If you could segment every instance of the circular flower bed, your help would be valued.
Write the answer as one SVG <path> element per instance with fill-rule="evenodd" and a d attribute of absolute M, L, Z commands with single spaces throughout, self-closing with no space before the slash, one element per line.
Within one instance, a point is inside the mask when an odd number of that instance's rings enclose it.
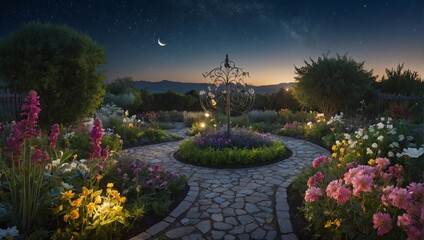
<path fill-rule="evenodd" d="M 253 165 L 260 163 L 270 162 L 283 157 L 286 153 L 286 149 L 281 142 L 272 140 L 269 134 L 261 134 L 244 129 L 233 129 L 228 137 L 224 129 L 218 130 L 211 130 L 187 140 L 181 144 L 177 154 L 177 158 L 183 161 L 199 165 L 217 167 L 228 167 Z"/>

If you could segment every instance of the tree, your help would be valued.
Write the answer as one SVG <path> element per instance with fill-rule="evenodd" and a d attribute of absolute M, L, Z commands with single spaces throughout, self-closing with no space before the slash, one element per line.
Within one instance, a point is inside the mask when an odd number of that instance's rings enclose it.
<path fill-rule="evenodd" d="M 338 55 L 334 58 L 329 58 L 328 55 L 324 55 L 316 61 L 310 59 L 310 63 L 305 60 L 305 66 L 299 68 L 295 66 L 295 73 L 298 75 L 295 77 L 296 83 L 294 87 L 294 98 L 304 107 L 318 110 L 324 113 L 327 117 L 331 116 L 340 111 L 347 112 L 352 112 L 358 108 L 361 100 L 363 100 L 372 89 L 375 79 L 372 72 L 364 69 L 364 62 L 359 63 L 350 58 L 345 55 L 342 56 Z"/>
<path fill-rule="evenodd" d="M 12 90 L 19 92 L 27 92 L 32 89 L 36 90 L 40 97 L 41 105 L 40 122 L 44 127 L 49 126 L 53 123 L 70 124 L 92 113 L 101 104 L 104 93 L 104 74 L 97 71 L 99 66 L 105 63 L 105 51 L 90 38 L 84 34 L 76 31 L 65 25 L 42 24 L 36 21 L 25 25 L 19 30 L 0 40 L 0 75 Z"/>
<path fill-rule="evenodd" d="M 142 92 L 136 89 L 134 80 L 130 77 L 121 77 L 116 79 L 112 82 L 106 85 L 106 89 L 107 93 L 105 96 L 105 103 L 113 103 L 118 106 L 126 110 L 128 110 L 132 113 L 136 113 L 142 103 Z"/>
<path fill-rule="evenodd" d="M 419 75 L 418 72 L 409 70 L 409 69 L 404 70 L 404 64 L 399 64 L 396 69 L 387 69 L 385 70 L 387 77 L 383 76 L 381 82 L 378 83 L 378 88 L 381 92 L 386 93 L 394 94 L 409 95 L 413 94 L 417 95 L 423 93 L 424 87 L 422 80 Z"/>

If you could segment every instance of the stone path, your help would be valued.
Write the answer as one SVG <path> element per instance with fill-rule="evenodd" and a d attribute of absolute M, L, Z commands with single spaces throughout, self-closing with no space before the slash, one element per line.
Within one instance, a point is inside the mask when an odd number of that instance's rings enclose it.
<path fill-rule="evenodd" d="M 174 159 L 173 155 L 181 142 L 172 142 L 135 148 L 129 150 L 136 158 L 151 163 L 158 163 L 163 165 L 166 170 L 187 176 L 190 189 L 186 198 L 165 219 L 132 239 L 132 240 L 151 239 L 183 239 L 187 240 L 204 239 L 281 239 L 286 240 L 297 239 L 293 231 L 289 216 L 286 189 L 290 184 L 293 178 L 309 165 L 314 158 L 323 155 L 329 155 L 328 151 L 312 143 L 287 137 L 275 136 L 275 139 L 282 141 L 293 153 L 291 157 L 277 163 L 261 167 L 240 169 L 213 169 L 183 164 Z M 183 136 L 186 129 L 178 128 L 172 131 Z"/>

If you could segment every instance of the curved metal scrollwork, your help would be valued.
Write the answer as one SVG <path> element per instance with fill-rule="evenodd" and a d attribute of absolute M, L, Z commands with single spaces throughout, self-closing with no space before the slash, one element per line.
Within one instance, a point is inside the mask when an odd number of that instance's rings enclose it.
<path fill-rule="evenodd" d="M 219 67 L 213 69 L 209 72 L 202 74 L 205 78 L 209 77 L 212 81 L 212 84 L 208 87 L 208 91 L 200 91 L 199 94 L 200 101 L 202 108 L 206 111 L 216 112 L 220 109 L 225 109 L 227 116 L 227 134 L 230 135 L 230 116 L 231 112 L 235 112 L 244 113 L 248 111 L 252 108 L 255 98 L 253 89 L 247 89 L 247 85 L 244 81 L 244 77 L 249 77 L 249 72 L 244 72 L 242 68 L 236 67 L 234 62 L 229 60 L 228 56 L 227 54 L 225 60 L 221 63 Z"/>

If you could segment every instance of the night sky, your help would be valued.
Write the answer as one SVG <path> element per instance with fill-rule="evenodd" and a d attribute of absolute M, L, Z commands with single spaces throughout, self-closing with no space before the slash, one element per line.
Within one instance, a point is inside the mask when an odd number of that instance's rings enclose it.
<path fill-rule="evenodd" d="M 365 61 L 365 68 L 382 77 L 385 68 L 394 68 L 400 63 L 405 63 L 405 67 L 418 72 L 423 78 L 424 72 L 424 0 L 369 1 L 355 0 L 292 1 L 276 0 L 249 1 L 213 0 L 104 0 L 0 0 L 0 37 L 19 29 L 25 22 L 36 21 L 64 24 L 87 34 L 106 50 L 107 62 L 101 69 L 106 72 L 108 82 L 118 77 L 129 76 L 136 80 L 159 81 L 164 79 L 189 82 L 209 82 L 201 74 L 218 66 L 228 52 L 230 60 L 235 61 L 236 65 L 249 72 L 251 77 L 245 81 L 257 85 L 274 84 L 294 81 L 294 66 L 304 66 L 303 60 L 311 58 L 316 59 L 323 54 L 328 53 L 332 56 L 346 53 L 357 61 Z M 167 46 L 161 47 L 158 43 L 158 38 Z"/>

